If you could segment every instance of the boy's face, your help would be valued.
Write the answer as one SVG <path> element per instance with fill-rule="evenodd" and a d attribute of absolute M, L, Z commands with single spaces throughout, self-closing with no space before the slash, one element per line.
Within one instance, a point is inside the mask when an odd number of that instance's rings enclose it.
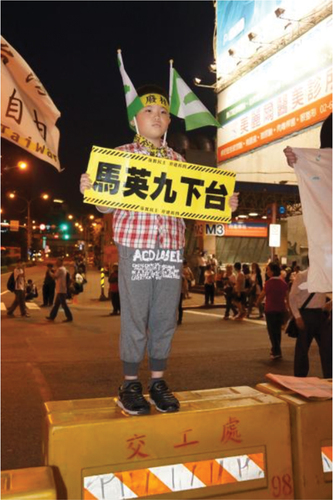
<path fill-rule="evenodd" d="M 164 134 L 167 130 L 171 120 L 168 111 L 162 106 L 156 104 L 152 104 L 141 109 L 136 116 L 137 123 L 140 135 L 144 136 L 144 137 L 157 145 L 156 142 L 159 141 Z"/>

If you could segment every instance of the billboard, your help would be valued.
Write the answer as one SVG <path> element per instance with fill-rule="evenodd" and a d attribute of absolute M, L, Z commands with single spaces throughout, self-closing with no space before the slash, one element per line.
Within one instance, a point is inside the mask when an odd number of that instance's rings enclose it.
<path fill-rule="evenodd" d="M 240 1 L 230 0 L 218 0 L 216 6 L 217 32 L 217 61 L 221 60 L 228 54 L 228 50 L 235 47 L 247 34 L 259 25 L 281 5 L 282 0 L 244 0 Z"/>
<path fill-rule="evenodd" d="M 228 78 L 237 70 L 239 65 L 257 55 L 258 43 L 263 43 L 264 46 L 279 41 L 289 33 L 297 30 L 299 25 L 296 21 L 300 20 L 303 27 L 308 22 L 308 18 L 315 12 L 325 7 L 325 0 L 319 0 L 217 0 L 216 5 L 216 52 L 217 78 Z M 326 4 L 330 5 L 330 0 L 326 0 Z M 247 37 L 251 33 L 251 40 Z"/>
<path fill-rule="evenodd" d="M 292 134 L 324 120 L 332 111 L 332 46 L 330 41 L 332 25 L 332 15 L 264 62 L 218 95 L 218 118 L 223 127 L 218 132 L 218 161 L 222 162 Z"/>

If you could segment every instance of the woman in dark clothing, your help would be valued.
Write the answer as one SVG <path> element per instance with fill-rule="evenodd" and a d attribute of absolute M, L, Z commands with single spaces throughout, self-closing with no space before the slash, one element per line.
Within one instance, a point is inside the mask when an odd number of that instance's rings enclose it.
<path fill-rule="evenodd" d="M 47 269 L 44 280 L 42 289 L 43 297 L 43 302 L 42 307 L 52 306 L 53 304 L 55 292 L 55 281 L 54 277 L 53 264 L 49 263 L 47 265 Z"/>
<path fill-rule="evenodd" d="M 267 328 L 272 347 L 271 349 L 270 358 L 274 360 L 278 359 L 282 357 L 281 348 L 281 331 L 287 309 L 286 304 L 288 300 L 288 285 L 280 276 L 281 269 L 277 264 L 269 263 L 266 271 L 269 279 L 266 281 L 263 289 L 257 300 L 256 305 L 258 308 L 264 297 L 266 297 L 265 306 L 265 312 Z"/>
<path fill-rule="evenodd" d="M 263 284 L 261 272 L 260 268 L 258 263 L 254 262 L 251 266 L 251 287 L 249 295 L 249 299 L 247 317 L 249 318 L 253 308 L 258 299 L 259 296 L 263 288 Z M 259 306 L 259 319 L 263 318 L 263 307 L 261 303 Z"/>

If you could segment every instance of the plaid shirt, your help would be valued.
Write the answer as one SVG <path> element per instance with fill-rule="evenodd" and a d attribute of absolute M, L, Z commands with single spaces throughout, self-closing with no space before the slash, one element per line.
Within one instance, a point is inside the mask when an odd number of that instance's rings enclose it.
<path fill-rule="evenodd" d="M 150 249 L 155 248 L 157 243 L 160 248 L 176 250 L 185 247 L 185 224 L 182 218 L 178 218 L 147 213 L 115 209 L 113 217 L 113 229 L 115 242 L 127 247 L 136 248 L 145 248 Z M 136 142 L 115 148 L 122 151 L 147 155 L 151 155 L 149 149 L 139 143 Z M 166 146 L 167 158 L 176 161 L 185 161 L 183 157 L 168 147 Z M 157 153 L 158 158 L 163 156 Z"/>

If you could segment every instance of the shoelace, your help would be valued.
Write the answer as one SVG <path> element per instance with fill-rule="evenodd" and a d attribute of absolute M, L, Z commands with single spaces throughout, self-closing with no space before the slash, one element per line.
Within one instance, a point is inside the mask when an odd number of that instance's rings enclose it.
<path fill-rule="evenodd" d="M 124 390 L 123 397 L 127 399 L 131 399 L 135 398 L 138 402 L 142 402 L 146 401 L 142 393 L 142 386 L 139 384 L 132 384 L 125 389 Z"/>
<path fill-rule="evenodd" d="M 171 402 L 177 402 L 176 398 L 175 397 L 169 389 L 165 382 L 161 382 L 157 384 L 156 383 L 156 387 L 160 389 L 156 389 L 157 394 L 159 394 L 163 395 L 164 398 Z"/>

